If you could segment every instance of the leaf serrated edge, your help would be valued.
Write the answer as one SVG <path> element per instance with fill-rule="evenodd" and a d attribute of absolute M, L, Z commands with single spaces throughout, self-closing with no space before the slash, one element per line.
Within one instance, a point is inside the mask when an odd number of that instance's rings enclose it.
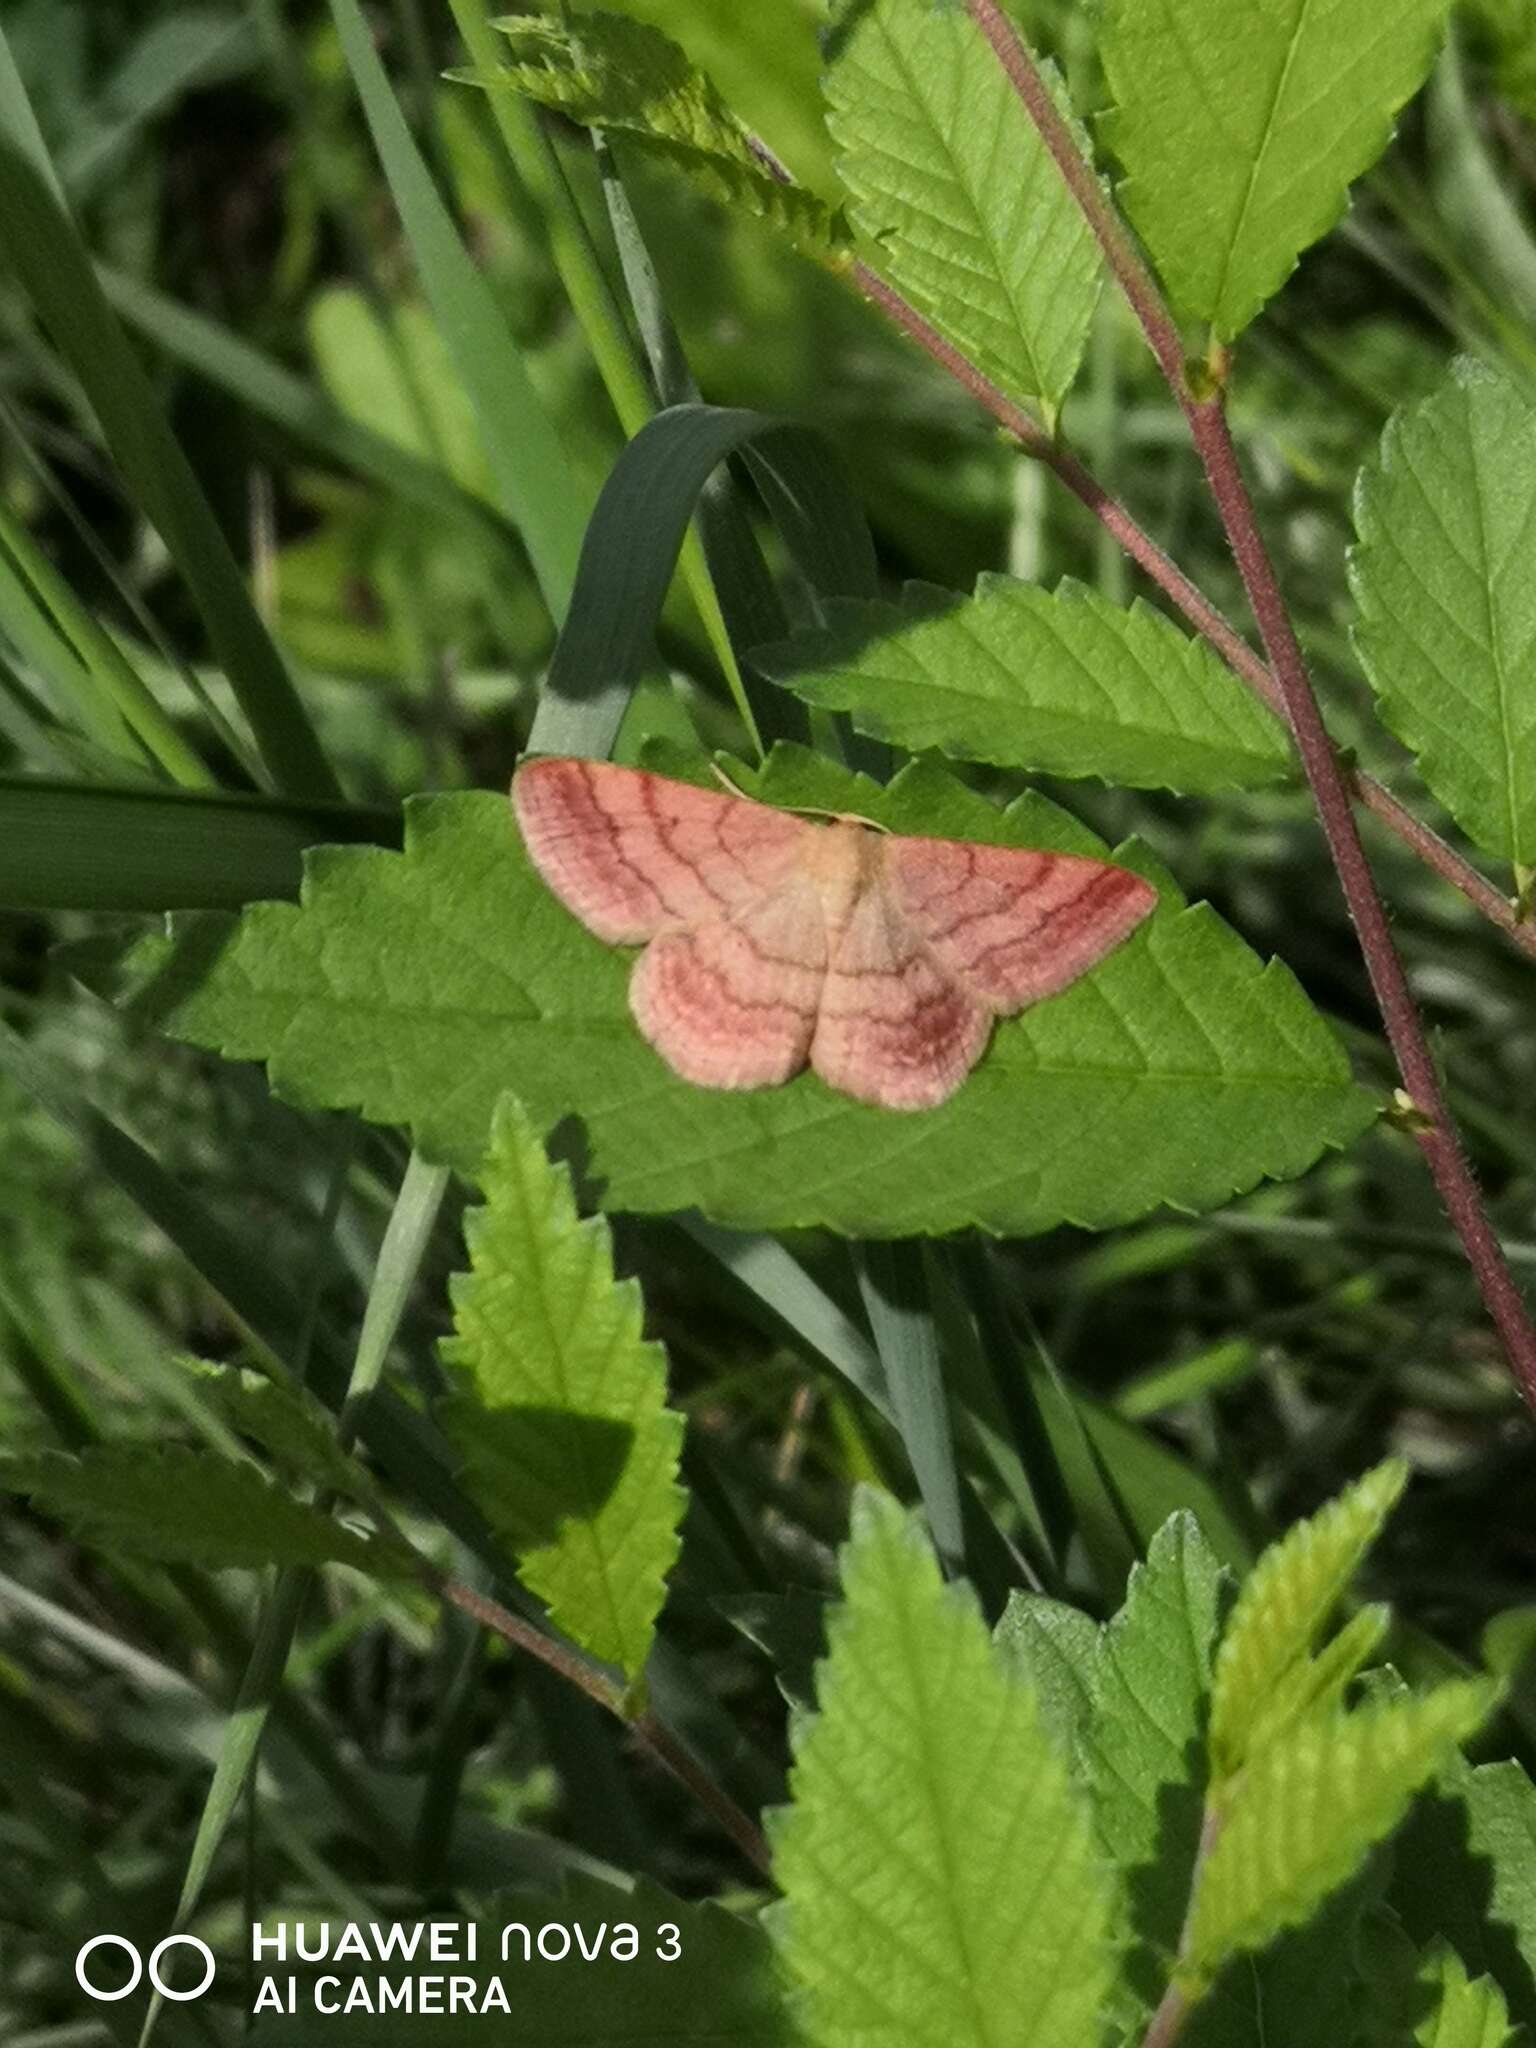
<path fill-rule="evenodd" d="M 1309 1519 L 1297 1523 L 1263 1553 L 1242 1586 L 1217 1652 L 1214 1668 L 1209 1741 L 1217 1782 L 1230 1778 L 1244 1764 L 1255 1725 L 1270 1703 L 1275 1688 L 1310 1655 L 1312 1644 L 1407 1484 L 1409 1469 L 1404 1459 L 1392 1458 L 1375 1467 Z"/>

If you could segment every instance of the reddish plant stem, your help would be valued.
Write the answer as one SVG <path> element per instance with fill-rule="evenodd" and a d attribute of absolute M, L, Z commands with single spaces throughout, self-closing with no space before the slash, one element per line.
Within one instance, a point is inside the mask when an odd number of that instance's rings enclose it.
<path fill-rule="evenodd" d="M 1127 229 L 1106 196 L 1094 168 L 1081 153 L 1032 56 L 996 0 L 965 0 L 967 9 L 987 39 L 1100 244 L 1110 268 L 1137 317 L 1163 373 L 1176 391 L 1183 391 L 1184 353 L 1182 338 L 1152 274 L 1143 261 Z"/>
<path fill-rule="evenodd" d="M 1536 1336 L 1490 1223 L 1442 1094 L 1426 1038 L 1355 821 L 1346 779 L 1329 735 L 1257 520 L 1228 427 L 1222 394 L 1197 399 L 1187 382 L 1181 336 L 1170 310 L 1049 93 L 1035 62 L 995 0 L 965 0 L 968 10 L 987 38 L 1086 218 L 1188 422 L 1236 560 L 1356 930 L 1383 1022 L 1418 1124 L 1416 1135 L 1526 1403 L 1536 1414 Z"/>
<path fill-rule="evenodd" d="M 756 1869 L 771 1876 L 771 1855 L 762 1832 L 664 1723 L 648 1710 L 635 1717 L 626 1711 L 623 1690 L 579 1653 L 550 1637 L 490 1597 L 461 1582 L 429 1568 L 422 1574 L 433 1592 L 518 1649 L 538 1660 L 602 1707 L 616 1716 L 712 1817 Z"/>
<path fill-rule="evenodd" d="M 1265 661 L 1085 465 L 1051 439 L 1040 426 L 956 349 L 903 297 L 867 265 L 856 261 L 849 270 L 857 289 L 981 404 L 1032 458 L 1049 467 L 1232 668 L 1278 715 L 1286 716 L 1283 694 Z M 1361 771 L 1346 771 L 1353 797 L 1395 833 L 1432 871 L 1454 888 L 1528 956 L 1536 959 L 1536 924 L 1521 920 L 1507 897 L 1374 778 Z"/>
<path fill-rule="evenodd" d="M 1193 432 L 1277 680 L 1339 878 L 1355 925 L 1378 1006 L 1409 1097 L 1428 1124 L 1415 1132 L 1528 1406 L 1536 1413 L 1536 1336 L 1491 1225 L 1449 1112 L 1386 912 L 1358 832 L 1347 789 L 1247 492 L 1221 400 L 1214 398 L 1189 409 Z"/>
<path fill-rule="evenodd" d="M 1141 2040 L 1140 2048 L 1170 2048 L 1182 2033 L 1200 1994 L 1192 1991 L 1179 1975 L 1177 1966 L 1188 1953 L 1189 1938 L 1201 1877 L 1222 1825 L 1221 1813 L 1208 1797 L 1192 1869 L 1185 1915 L 1180 1935 L 1175 1970 Z"/>
<path fill-rule="evenodd" d="M 1182 2032 L 1191 2014 L 1192 2009 L 1187 1996 L 1177 1980 L 1169 1983 L 1141 2041 L 1140 2048 L 1171 2048 Z"/>

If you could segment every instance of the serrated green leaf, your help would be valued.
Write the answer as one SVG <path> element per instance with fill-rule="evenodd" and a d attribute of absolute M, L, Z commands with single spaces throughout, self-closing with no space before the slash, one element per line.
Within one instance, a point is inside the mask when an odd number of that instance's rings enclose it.
<path fill-rule="evenodd" d="M 850 601 L 828 607 L 827 628 L 754 654 L 754 663 L 815 707 L 848 712 L 858 730 L 917 752 L 931 747 L 954 758 L 1065 776 L 1097 776 L 1111 783 L 1201 793 L 1272 783 L 1292 772 L 1293 758 L 1285 728 L 1203 641 L 1191 638 L 1139 599 L 1126 609 L 1067 578 L 1052 592 L 1010 577 L 984 574 L 969 601 L 918 589 L 905 607 Z"/>
<path fill-rule="evenodd" d="M 484 1153 L 494 1102 L 511 1079 L 539 1128 L 579 1114 L 605 1207 L 653 1213 L 693 1208 L 734 1227 L 776 1228 L 815 1223 L 859 1236 L 933 1235 L 975 1223 L 995 1232 L 1025 1235 L 1068 1219 L 1095 1226 L 1128 1219 L 1164 1201 L 1195 1209 L 1223 1202 L 1261 1177 L 1295 1174 L 1366 1127 L 1374 1112 L 1332 1033 L 1279 962 L 1264 966 L 1205 905 L 1186 909 L 1164 875 L 1159 909 L 1129 942 L 1065 993 L 1001 1025 L 974 1076 L 942 1109 L 913 1117 L 860 1105 L 806 1074 L 782 1088 L 741 1094 L 696 1089 L 672 1075 L 631 1024 L 625 994 L 632 955 L 594 940 L 550 895 L 525 859 L 509 803 L 486 792 L 412 801 L 405 854 L 327 849 L 309 857 L 303 904 L 249 910 L 199 984 L 168 1008 L 169 1028 L 235 1058 L 265 1058 L 277 1093 L 312 1105 L 353 1106 L 378 1122 L 408 1124 L 423 1155 L 473 1172 Z M 764 772 L 733 768 L 738 783 L 768 801 L 861 814 L 896 830 L 1098 853 L 1100 843 L 1055 806 L 1027 797 L 1003 814 L 931 763 L 913 764 L 885 791 L 794 748 L 779 747 Z"/>
<path fill-rule="evenodd" d="M 1014 396 L 1036 399 L 1053 416 L 1075 377 L 1099 291 L 1102 265 L 1093 235 L 1036 130 L 976 25 L 959 6 L 934 6 L 930 0 L 841 0 L 827 33 L 829 123 L 857 227 L 880 247 L 879 263 L 896 285 L 989 377 Z M 1046 66 L 1051 89 L 1065 100 L 1053 70 Z"/>
<path fill-rule="evenodd" d="M 1457 1954 L 1443 1943 L 1424 1959 L 1418 1974 L 1419 1988 L 1433 2004 L 1414 2030 L 1413 2040 L 1424 2048 L 1503 2048 L 1515 2038 L 1507 2007 L 1497 1984 L 1488 1975 L 1472 1979 Z"/>
<path fill-rule="evenodd" d="M 615 1281 L 609 1230 L 602 1218 L 579 1218 L 567 1168 L 552 1166 L 525 1112 L 508 1097 L 497 1112 L 479 1181 L 486 1203 L 465 1220 L 472 1269 L 452 1282 L 456 1334 L 440 1348 L 458 1383 L 439 1411 L 443 1427 L 464 1461 L 464 1475 L 485 1516 L 518 1554 L 519 1575 L 573 1640 L 635 1679 L 644 1668 L 678 1544 L 684 1497 L 677 1481 L 683 1422 L 666 1404 L 666 1355 L 642 1336 L 643 1307 L 637 1283 Z"/>
<path fill-rule="evenodd" d="M 252 1465 L 178 1447 L 109 1442 L 74 1457 L 55 1452 L 0 1460 L 0 1490 L 25 1494 L 93 1542 L 109 1543 L 160 1561 L 193 1563 L 212 1568 L 343 1563 L 372 1574 L 400 1568 L 396 1554 L 280 1490 Z"/>
<path fill-rule="evenodd" d="M 1154 1538 L 1145 1563 L 1133 1568 L 1124 1604 L 1104 1630 L 1095 1672 L 1092 1719 L 1082 1747 L 1101 1848 L 1121 1872 L 1140 1954 L 1132 1957 L 1128 1973 L 1133 1987 L 1152 2001 L 1179 1941 L 1200 1837 L 1206 1778 L 1203 1732 L 1225 1575 L 1191 1514 L 1172 1517 Z"/>
<path fill-rule="evenodd" d="M 1524 868 L 1536 862 L 1536 407 L 1506 376 L 1464 359 L 1430 399 L 1397 413 L 1385 431 L 1378 460 L 1360 478 L 1354 506 L 1359 542 L 1351 558 L 1351 580 L 1360 615 L 1353 636 L 1386 723 L 1415 752 L 1424 780 L 1477 845 Z"/>
<path fill-rule="evenodd" d="M 584 125 L 626 135 L 674 165 L 716 199 L 760 216 L 809 249 L 825 255 L 848 238 L 845 223 L 817 195 L 773 175 L 712 82 L 672 39 L 654 27 L 628 17 L 600 11 L 584 11 L 562 23 L 540 15 L 510 16 L 494 24 L 509 38 L 511 62 L 496 74 L 496 88 L 515 91 Z M 476 72 L 459 72 L 452 75 L 473 85 L 482 82 Z"/>
<path fill-rule="evenodd" d="M 1101 1636 L 1099 1628 L 1087 1614 L 1049 1597 L 1014 1590 L 994 1632 L 994 1642 L 1002 1657 L 1035 1692 L 1044 1725 L 1057 1741 L 1064 1757 L 1074 1759 L 1089 1730 Z"/>
<path fill-rule="evenodd" d="M 1019 2040 L 1035 2048 L 1089 2048 L 1113 1980 L 1114 1893 L 1094 1849 L 1087 1805 L 1043 1726 L 1032 1693 L 1003 1670 L 967 1588 L 943 1585 L 933 1553 L 910 1518 L 885 1497 L 862 1491 L 855 1499 L 852 1537 L 843 1557 L 843 1606 L 829 1625 L 830 1654 L 818 1673 L 819 1714 L 799 1728 L 791 1786 L 794 1804 L 774 1817 L 775 1872 L 786 1900 L 771 1922 L 791 1974 L 803 1988 L 813 2037 L 822 2048 L 850 2048 L 866 2042 L 982 2048 Z"/>
<path fill-rule="evenodd" d="M 287 1476 L 302 1479 L 364 1505 L 371 1505 L 379 1497 L 372 1479 L 338 1443 L 333 1419 L 311 1394 L 283 1385 L 260 1372 L 184 1357 L 176 1362 L 197 1380 L 199 1394 L 232 1429 L 260 1444 Z"/>
<path fill-rule="evenodd" d="M 1396 114 L 1427 77 L 1448 0 L 1268 0 L 1261 6 L 1233 6 L 1230 0 L 1108 0 L 1099 48 L 1115 104 L 1102 130 L 1126 174 L 1119 195 L 1180 313 L 1209 322 L 1223 342 L 1236 336 L 1289 276 L 1301 252 L 1333 226 L 1344 210 L 1349 185 L 1386 149 Z"/>
<path fill-rule="evenodd" d="M 711 1902 L 681 1901 L 646 1879 L 629 1888 L 581 1876 L 557 1893 L 502 1894 L 490 1901 L 480 1933 L 478 1963 L 462 1972 L 485 1987 L 494 1976 L 503 1980 L 515 2019 L 489 2003 L 483 2013 L 413 2012 L 319 2011 L 301 1994 L 298 2013 L 258 2023 L 252 2038 L 255 2048 L 485 2048 L 505 2042 L 615 2048 L 804 2048 L 790 2018 L 783 1983 L 768 1941 L 758 1925 Z M 602 1943 L 596 1958 L 588 1961 L 574 1948 L 560 1961 L 541 1954 L 535 1944 L 542 1928 L 578 1928 L 589 1950 Z M 398 1963 L 391 1969 L 330 1963 L 366 1981 L 403 1976 Z M 507 1963 L 500 1962 L 501 1930 L 528 1927 L 532 1952 L 525 1961 L 522 1937 L 514 1933 Z M 633 1958 L 620 1931 L 628 1925 L 637 1937 Z M 327 2001 L 341 2007 L 352 1978 L 344 1976 L 341 1991 Z"/>
<path fill-rule="evenodd" d="M 1263 1554 L 1242 1586 L 1216 1658 L 1209 1743 L 1216 1777 L 1228 1778 L 1242 1766 L 1277 1688 L 1309 1657 L 1314 1640 L 1384 1523 L 1407 1481 L 1407 1466 L 1395 1459 L 1382 1463 L 1311 1518 L 1296 1524 Z"/>
<path fill-rule="evenodd" d="M 1209 1982 L 1231 1954 L 1261 1947 L 1283 1928 L 1300 1924 L 1358 1868 L 1370 1848 L 1398 1824 L 1412 1799 L 1481 1724 L 1496 1701 L 1499 1689 L 1488 1681 L 1451 1682 L 1417 1698 L 1390 1701 L 1343 1716 L 1294 1723 L 1247 1763 L 1230 1797 L 1219 1833 L 1201 1869 L 1179 1974 L 1194 1987 Z"/>
<path fill-rule="evenodd" d="M 1455 1761 L 1445 1774 L 1433 1798 L 1420 1801 L 1403 1832 L 1395 1860 L 1391 1900 L 1412 1937 L 1426 1947 L 1443 1936 L 1475 1972 L 1496 1974 L 1516 2021 L 1536 2030 L 1536 1786 L 1519 1762 L 1510 1760 L 1474 1767 Z"/>

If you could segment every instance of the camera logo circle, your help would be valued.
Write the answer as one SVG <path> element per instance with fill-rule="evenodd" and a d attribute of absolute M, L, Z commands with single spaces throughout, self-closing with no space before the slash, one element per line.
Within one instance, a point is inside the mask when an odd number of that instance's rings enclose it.
<path fill-rule="evenodd" d="M 86 1942 L 78 1952 L 75 1963 L 76 1980 L 87 1996 L 98 2002 L 116 2002 L 129 1996 L 136 1990 L 144 1974 L 145 1964 L 139 1950 L 122 1936 L 108 1933 L 95 1936 Z M 161 1939 L 148 1959 L 148 1974 L 155 1991 L 169 2002 L 190 2002 L 202 1996 L 212 1983 L 216 1970 L 214 1954 L 203 1940 L 187 1934 L 173 1934 Z M 200 1952 L 206 1967 L 201 1984 L 190 1990 L 176 1990 L 161 1977 L 160 1964 L 167 1951 L 182 1944 Z M 87 1959 L 101 1947 L 114 1947 L 123 1951 L 131 1962 L 132 1974 L 127 1983 L 114 1989 L 98 1988 L 87 1975 Z"/>

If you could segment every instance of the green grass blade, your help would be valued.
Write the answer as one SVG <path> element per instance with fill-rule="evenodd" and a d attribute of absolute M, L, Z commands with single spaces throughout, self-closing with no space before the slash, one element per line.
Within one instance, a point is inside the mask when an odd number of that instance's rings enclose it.
<path fill-rule="evenodd" d="M 103 99 L 110 110 L 110 120 L 92 122 L 61 155 L 59 170 L 64 185 L 78 203 L 95 194 L 147 127 L 196 87 L 216 83 L 252 66 L 259 54 L 249 19 L 233 10 L 224 13 L 189 8 L 145 25 L 107 84 Z"/>
<path fill-rule="evenodd" d="M 0 541 L 77 654 L 100 693 L 107 698 L 147 752 L 184 788 L 215 788 L 213 774 L 186 740 L 111 638 L 84 607 L 32 537 L 26 526 L 0 501 Z"/>
<path fill-rule="evenodd" d="M 523 536 L 548 608 L 556 622 L 564 617 L 574 580 L 585 508 L 573 483 L 571 465 L 487 283 L 467 253 L 403 117 L 356 0 L 331 0 L 331 10 L 377 151 L 416 260 L 421 281 L 445 341 L 474 406 L 503 506 Z"/>
<path fill-rule="evenodd" d="M 781 531 L 804 574 L 829 595 L 841 594 L 871 548 L 861 512 L 814 434 L 750 410 L 689 405 L 659 413 L 630 441 L 612 470 L 588 527 L 569 615 L 552 663 L 530 743 L 540 752 L 603 756 L 610 750 L 631 693 L 650 654 L 655 624 L 700 495 L 713 472 L 730 454 L 751 449 L 781 483 L 772 508 L 783 513 Z"/>
<path fill-rule="evenodd" d="M 10 130 L 0 133 L 0 244 L 52 337 L 91 402 L 113 459 L 146 516 L 154 524 L 198 604 L 215 655 L 227 673 L 275 783 L 292 794 L 328 797 L 339 791 L 290 676 L 258 615 L 221 529 L 97 280 L 78 234 L 25 145 Z"/>
<path fill-rule="evenodd" d="M 47 614 L 36 593 L 0 545 L 0 627 L 23 662 L 52 692 L 58 712 L 68 705 L 73 710 L 81 737 L 122 764 L 120 772 L 149 771 L 142 752 L 131 736 L 119 712 Z"/>
<path fill-rule="evenodd" d="M 33 164 L 60 205 L 64 204 L 63 190 L 6 37 L 0 27 L 0 133 L 8 134 Z"/>
<path fill-rule="evenodd" d="M 117 912 L 236 908 L 249 901 L 298 896 L 302 853 L 309 846 L 341 840 L 399 846 L 400 816 L 387 810 L 239 795 L 210 796 L 0 777 L 0 902 L 12 908 Z"/>
<path fill-rule="evenodd" d="M 363 1404 L 372 1398 L 382 1382 L 384 1368 L 430 1238 L 447 1185 L 447 1170 L 429 1164 L 413 1151 L 406 1168 L 377 1261 L 338 1431 L 344 1444 L 350 1445 Z"/>
<path fill-rule="evenodd" d="M 965 1560 L 959 1486 L 937 1335 L 918 1246 L 878 1243 L 858 1248 L 856 1260 L 860 1290 L 880 1357 L 900 1432 L 918 1482 L 934 1544 L 949 1570 L 959 1570 Z"/>
<path fill-rule="evenodd" d="M 263 1614 L 258 1636 L 224 1735 L 178 1902 L 175 1925 L 184 1928 L 199 1899 L 217 1849 L 233 1816 L 256 1760 L 261 1737 L 282 1684 L 294 1636 L 314 1573 L 301 1567 L 281 1572 Z M 414 1153 L 406 1169 L 376 1264 L 347 1393 L 337 1423 L 337 1438 L 344 1444 L 350 1439 L 356 1414 L 376 1388 L 429 1239 L 446 1183 L 446 1174 L 425 1166 Z M 138 2048 L 148 2048 L 163 2003 L 155 1994 L 146 2017 Z M 395 1845 L 395 1856 L 403 1856 L 403 1846 Z"/>
<path fill-rule="evenodd" d="M 532 111 L 508 92 L 488 91 L 492 114 L 511 169 L 540 210 L 556 267 L 619 420 L 627 435 L 637 435 L 656 411 L 656 394 L 633 346 L 627 324 L 557 152 Z M 752 743 L 761 747 L 755 716 L 699 532 L 685 532 L 676 560 Z M 499 72 L 500 53 L 485 0 L 450 0 L 454 15 L 480 84 L 489 88 Z M 540 727 L 535 742 L 543 751 L 590 751 L 568 743 L 557 750 Z M 626 267 L 626 286 L 633 283 Z"/>
<path fill-rule="evenodd" d="M 304 1341 L 305 1311 L 283 1279 L 251 1260 L 248 1247 L 226 1232 L 150 1153 L 100 1111 L 16 1032 L 0 1021 L 0 1069 L 77 1139 L 97 1169 L 117 1185 L 160 1231 L 256 1341 L 281 1364 L 294 1358 Z M 440 1436 L 427 1422 L 386 1389 L 374 1394 L 363 1414 L 358 1433 L 391 1481 L 417 1500 L 505 1582 L 513 1577 L 507 1560 L 454 1481 Z M 343 1400 L 348 1371 L 335 1335 L 322 1325 L 315 1330 L 309 1376 L 317 1391 L 333 1408 Z"/>
<path fill-rule="evenodd" d="M 427 516 L 464 526 L 496 556 L 520 561 L 515 539 L 496 511 L 438 466 L 349 416 L 315 383 L 292 372 L 240 337 L 139 280 L 101 265 L 96 271 L 108 300 L 120 316 L 169 358 L 223 390 L 305 446 L 378 485 Z"/>

